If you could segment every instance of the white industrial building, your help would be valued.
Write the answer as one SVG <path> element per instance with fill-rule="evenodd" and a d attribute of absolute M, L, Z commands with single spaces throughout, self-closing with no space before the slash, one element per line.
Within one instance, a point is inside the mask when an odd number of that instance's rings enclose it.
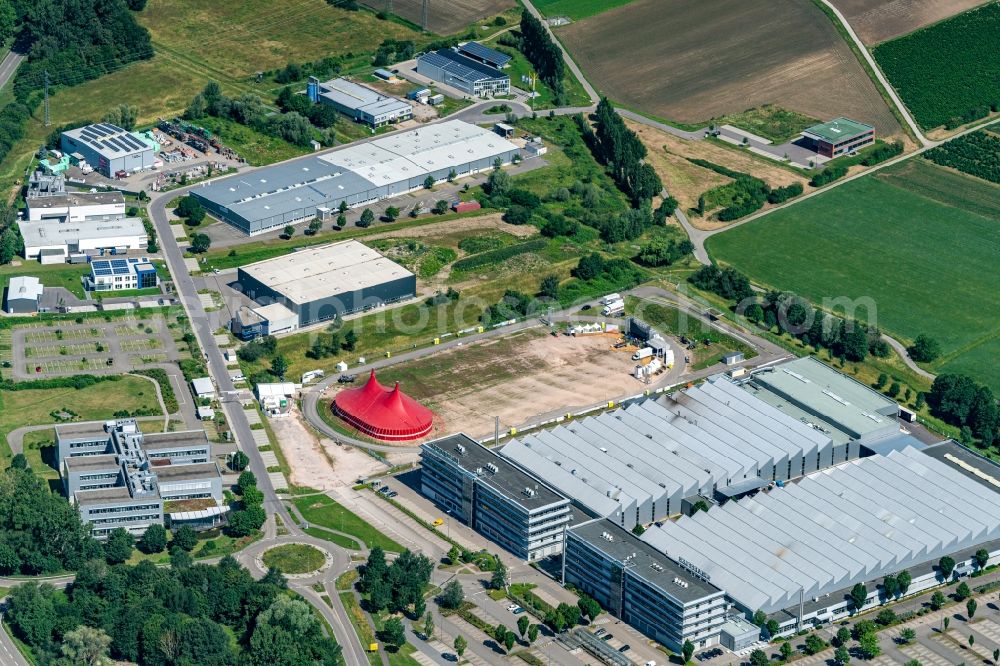
<path fill-rule="evenodd" d="M 835 444 L 829 436 L 785 414 L 722 377 L 715 377 L 702 384 L 657 401 L 647 400 L 613 411 L 523 436 L 504 446 L 500 454 L 534 473 L 561 492 L 602 517 L 608 517 L 627 529 L 682 513 L 684 500 L 699 497 L 711 499 L 719 492 L 751 490 L 776 481 L 784 481 L 858 456 L 858 445 Z"/>
<path fill-rule="evenodd" d="M 98 254 L 102 251 L 116 250 L 122 252 L 145 249 L 149 240 L 141 218 L 121 218 L 78 222 L 63 222 L 56 219 L 48 219 L 36 222 L 19 221 L 18 226 L 24 241 L 26 259 L 44 258 L 44 263 L 64 261 L 70 254 Z"/>
<path fill-rule="evenodd" d="M 343 202 L 350 207 L 358 207 L 423 188 L 428 175 L 438 181 L 446 180 L 453 170 L 458 178 L 494 168 L 496 163 L 509 164 L 521 152 L 517 146 L 488 130 L 462 121 L 453 120 L 433 124 L 359 143 L 318 156 L 312 155 L 255 170 L 252 174 L 236 175 L 194 188 L 191 192 L 210 213 L 251 235 L 331 213 Z"/>
<path fill-rule="evenodd" d="M 124 196 L 120 191 L 94 192 L 81 192 L 66 189 L 65 177 L 61 174 L 47 174 L 37 171 L 30 176 L 25 199 L 27 220 L 32 222 L 43 221 L 78 222 L 100 221 L 125 217 L 126 210 Z"/>
<path fill-rule="evenodd" d="M 1000 522 L 1000 495 L 994 490 L 911 446 L 887 454 L 858 459 L 811 475 L 795 483 L 648 529 L 641 538 L 675 560 L 687 562 L 724 591 L 747 614 L 761 609 L 766 613 L 787 612 L 787 629 L 794 629 L 801 623 L 833 621 L 849 613 L 848 591 L 857 583 L 866 583 L 872 600 L 879 598 L 875 581 L 905 569 L 913 572 L 908 594 L 940 583 L 934 566 L 943 555 L 951 555 L 962 566 L 972 555 L 960 553 L 987 544 L 993 562 L 1000 548 Z"/>
<path fill-rule="evenodd" d="M 307 87 L 307 93 L 311 101 L 331 105 L 341 113 L 355 120 L 375 128 L 409 119 L 412 115 L 412 105 L 405 101 L 383 94 L 376 90 L 343 78 L 338 78 L 325 82 L 320 82 L 314 77 L 310 77 Z"/>
<path fill-rule="evenodd" d="M 98 259 L 91 261 L 91 275 L 87 277 L 86 289 L 98 292 L 146 289 L 157 287 L 159 283 L 159 279 L 155 266 L 145 257 L 137 258 L 126 258 Z"/>

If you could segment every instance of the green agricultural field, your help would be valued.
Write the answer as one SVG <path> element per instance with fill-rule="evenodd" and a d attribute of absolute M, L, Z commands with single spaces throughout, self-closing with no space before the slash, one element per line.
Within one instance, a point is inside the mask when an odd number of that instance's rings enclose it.
<path fill-rule="evenodd" d="M 6 265 L 0 266 L 0 293 L 6 288 L 10 278 L 18 276 L 30 276 L 37 277 L 45 287 L 64 287 L 79 298 L 84 298 L 85 294 L 81 280 L 82 276 L 90 273 L 88 264 L 56 264 L 44 265 L 32 260 L 23 260 L 21 266 Z"/>
<path fill-rule="evenodd" d="M 577 21 L 593 16 L 622 5 L 628 4 L 631 0 L 536 0 L 532 3 L 545 17 L 559 17 L 564 16 Z"/>
<path fill-rule="evenodd" d="M 995 295 L 1000 289 L 1000 274 L 995 267 L 1000 245 L 1000 187 L 914 160 L 882 171 L 878 176 L 863 178 L 709 239 L 708 250 L 721 263 L 735 266 L 760 285 L 794 291 L 821 305 L 828 299 L 871 299 L 877 309 L 869 313 L 863 305 L 853 314 L 869 320 L 906 343 L 924 332 L 939 340 L 946 354 L 931 366 L 933 372 L 963 370 L 1000 391 L 1000 366 L 987 360 L 1000 345 L 999 309 Z M 949 186 L 932 187 L 937 178 Z"/>
<path fill-rule="evenodd" d="M 1000 49 L 997 44 L 1000 33 L 1000 3 L 994 2 L 878 46 L 871 52 L 920 125 L 928 129 L 944 125 L 956 126 L 973 119 L 985 116 L 990 106 L 1000 104 Z"/>

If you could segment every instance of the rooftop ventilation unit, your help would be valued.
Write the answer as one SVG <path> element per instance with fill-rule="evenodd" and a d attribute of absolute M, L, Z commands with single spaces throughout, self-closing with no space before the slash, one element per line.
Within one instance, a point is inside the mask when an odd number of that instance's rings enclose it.
<path fill-rule="evenodd" d="M 494 474 L 498 473 L 499 469 L 497 465 L 493 463 L 488 463 L 486 466 L 487 470 Z"/>
<path fill-rule="evenodd" d="M 455 450 L 460 454 L 465 454 L 466 452 L 466 448 L 464 445 L 458 444 L 460 445 L 457 445 Z"/>
<path fill-rule="evenodd" d="M 536 491 L 533 489 L 529 487 L 525 487 L 522 493 L 528 497 L 533 497 L 536 495 Z"/>

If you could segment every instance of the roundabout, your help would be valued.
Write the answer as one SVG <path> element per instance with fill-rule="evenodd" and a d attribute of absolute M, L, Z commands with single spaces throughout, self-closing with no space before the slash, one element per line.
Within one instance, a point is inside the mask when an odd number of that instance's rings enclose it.
<path fill-rule="evenodd" d="M 260 570 L 265 571 L 271 568 L 277 568 L 288 579 L 310 578 L 325 571 L 333 566 L 334 559 L 332 553 L 320 546 L 298 542 L 271 546 L 255 556 L 255 563 Z"/>

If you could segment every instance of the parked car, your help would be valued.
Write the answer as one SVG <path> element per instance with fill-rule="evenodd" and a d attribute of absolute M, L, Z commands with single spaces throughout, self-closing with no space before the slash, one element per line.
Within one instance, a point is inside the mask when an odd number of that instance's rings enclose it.
<path fill-rule="evenodd" d="M 610 641 L 613 637 L 612 633 L 607 633 L 602 636 L 601 635 L 601 640 L 606 641 Z"/>
<path fill-rule="evenodd" d="M 397 496 L 398 494 L 398 492 L 394 491 L 390 491 L 385 495 L 389 498 L 393 498 Z"/>
<path fill-rule="evenodd" d="M 526 612 L 524 608 L 519 606 L 512 611 L 514 615 L 518 615 L 523 613 Z"/>
<path fill-rule="evenodd" d="M 631 649 L 629 644 L 624 644 L 626 645 L 622 645 L 618 650 L 619 652 L 623 653 Z"/>
<path fill-rule="evenodd" d="M 600 627 L 595 630 L 594 634 L 599 637 L 603 636 L 608 631 L 602 627 Z"/>
<path fill-rule="evenodd" d="M 592 309 L 593 306 L 590 304 L 584 304 L 581 308 L 582 311 L 587 311 L 591 309 Z"/>

